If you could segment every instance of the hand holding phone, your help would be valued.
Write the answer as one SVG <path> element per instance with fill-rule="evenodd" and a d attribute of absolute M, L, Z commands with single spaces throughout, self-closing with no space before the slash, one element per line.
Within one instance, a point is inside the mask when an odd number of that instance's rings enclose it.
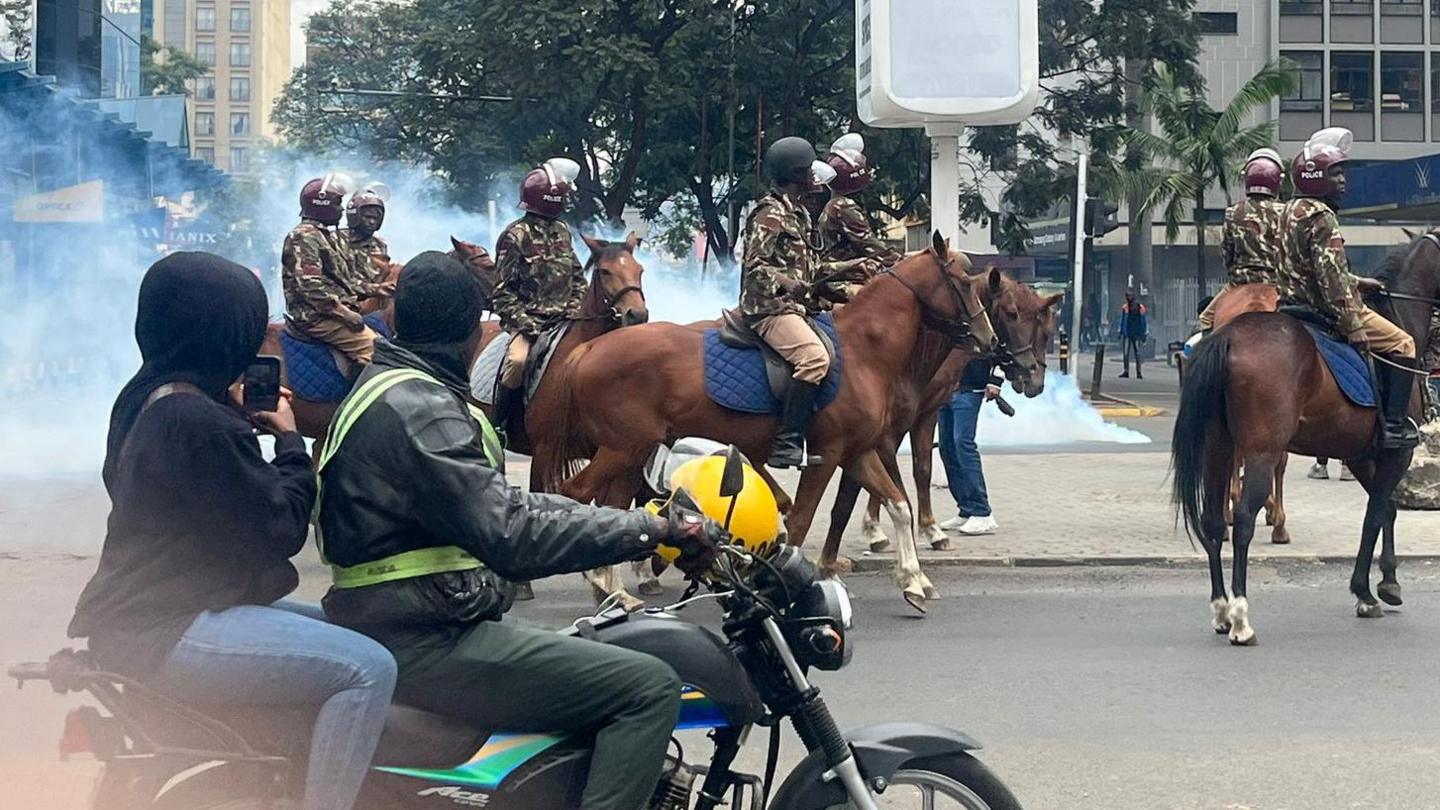
<path fill-rule="evenodd" d="M 262 355 L 257 357 L 247 368 L 242 378 L 242 407 L 246 413 L 274 412 L 277 408 L 280 398 L 280 361 L 278 357 Z"/>

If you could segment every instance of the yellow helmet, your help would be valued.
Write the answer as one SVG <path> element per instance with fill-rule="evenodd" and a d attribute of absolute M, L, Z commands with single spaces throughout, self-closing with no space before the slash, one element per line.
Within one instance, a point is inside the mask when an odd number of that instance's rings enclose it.
<path fill-rule="evenodd" d="M 765 556 L 773 551 L 782 533 L 781 517 L 776 499 L 768 484 L 738 452 L 718 444 L 690 439 L 680 441 L 655 464 L 654 471 L 663 483 L 665 489 L 672 493 L 684 490 L 705 515 L 727 530 L 732 539 L 753 554 Z M 739 458 L 743 482 L 734 496 L 722 493 L 729 453 Z M 662 546 L 661 557 L 667 556 Z"/>

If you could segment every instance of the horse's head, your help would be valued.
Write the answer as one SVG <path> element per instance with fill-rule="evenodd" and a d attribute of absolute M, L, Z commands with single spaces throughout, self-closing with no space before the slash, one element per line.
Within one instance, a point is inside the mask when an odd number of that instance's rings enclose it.
<path fill-rule="evenodd" d="M 642 284 L 644 269 L 633 253 L 643 240 L 632 231 L 623 242 L 611 242 L 582 234 L 582 239 L 591 251 L 587 264 L 592 273 L 590 293 L 586 300 L 586 317 L 607 318 L 622 327 L 647 323 L 649 315 Z"/>
<path fill-rule="evenodd" d="M 947 242 L 937 230 L 931 244 L 925 251 L 909 255 L 889 271 L 914 294 L 920 305 L 922 321 L 930 328 L 946 335 L 956 345 L 971 343 L 983 354 L 998 348 L 998 339 L 982 301 L 983 279 L 970 276 L 970 261 L 964 253 L 950 250 Z"/>
<path fill-rule="evenodd" d="M 1039 296 L 1030 286 L 1017 282 L 993 268 L 984 274 L 985 284 L 984 300 L 999 339 L 998 361 L 1016 391 L 1028 397 L 1038 396 L 1044 389 L 1046 351 L 1056 325 L 1057 309 L 1064 295 Z"/>
<path fill-rule="evenodd" d="M 452 235 L 451 240 L 453 248 L 449 255 L 462 263 L 481 279 L 486 300 L 489 300 L 499 280 L 497 266 L 488 252 L 482 246 L 461 240 Z"/>

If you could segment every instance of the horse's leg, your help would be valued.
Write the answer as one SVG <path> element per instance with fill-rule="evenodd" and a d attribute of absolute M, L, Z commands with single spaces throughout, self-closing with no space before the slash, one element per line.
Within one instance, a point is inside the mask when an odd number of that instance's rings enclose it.
<path fill-rule="evenodd" d="M 866 512 L 862 521 L 862 538 L 873 552 L 879 552 L 887 549 L 890 542 L 880 525 L 879 518 L 881 506 L 880 499 L 871 495 L 867 503 Z"/>
<path fill-rule="evenodd" d="M 1234 479 L 1231 459 L 1233 450 L 1228 438 L 1217 433 L 1208 440 L 1205 483 L 1201 522 L 1199 529 L 1200 541 L 1207 554 L 1212 589 L 1211 600 L 1212 627 L 1217 634 L 1227 634 L 1231 628 L 1229 616 L 1229 601 L 1225 585 L 1221 549 L 1227 529 L 1226 509 L 1230 501 L 1230 485 Z"/>
<path fill-rule="evenodd" d="M 1231 626 L 1229 637 L 1233 645 L 1249 645 L 1255 643 L 1255 632 L 1248 619 L 1247 574 L 1249 546 L 1254 534 L 1256 519 L 1273 489 L 1274 472 L 1279 462 L 1279 453 L 1250 453 L 1244 457 L 1244 475 L 1240 498 L 1234 509 L 1231 537 L 1233 557 L 1232 587 L 1234 596 L 1230 603 L 1228 615 Z"/>
<path fill-rule="evenodd" d="M 928 599 L 938 598 L 937 591 L 920 568 L 913 530 L 913 514 L 904 493 L 892 480 L 877 452 L 873 450 L 862 454 L 846 467 L 856 474 L 862 485 L 873 495 L 881 498 L 891 519 L 896 535 L 895 579 L 908 603 L 923 614 Z"/>
<path fill-rule="evenodd" d="M 1267 525 L 1273 526 L 1271 538 L 1272 544 L 1289 544 L 1291 539 L 1286 527 L 1287 519 L 1284 503 L 1284 480 L 1288 459 L 1288 454 L 1282 455 L 1274 473 L 1274 487 L 1271 501 L 1267 505 Z"/>
<path fill-rule="evenodd" d="M 1242 470 L 1242 460 L 1237 456 L 1232 463 L 1232 471 L 1228 485 L 1228 496 L 1224 505 L 1224 521 L 1227 526 L 1233 526 L 1234 519 L 1233 514 L 1235 503 L 1239 500 L 1241 492 Z"/>
<path fill-rule="evenodd" d="M 1395 522 L 1397 515 L 1397 508 L 1392 497 L 1388 502 L 1388 507 L 1383 519 L 1382 528 L 1382 548 L 1380 558 L 1380 566 L 1382 574 L 1382 580 L 1377 589 L 1377 594 L 1382 601 L 1393 606 L 1402 606 L 1401 588 L 1397 578 L 1398 563 L 1395 546 Z"/>
<path fill-rule="evenodd" d="M 601 448 L 587 466 L 574 476 L 563 483 L 560 488 L 560 493 L 582 503 L 603 502 L 609 494 L 613 482 L 628 479 L 636 467 L 627 454 L 608 448 Z M 613 596 L 619 605 L 629 611 L 638 610 L 645 603 L 626 592 L 615 566 L 606 566 L 581 575 L 591 586 L 596 603 L 600 604 Z"/>
<path fill-rule="evenodd" d="M 1382 548 L 1382 590 L 1399 602 L 1399 585 L 1395 578 L 1395 569 L 1393 529 L 1394 509 L 1392 497 L 1393 488 L 1404 473 L 1397 461 L 1408 454 L 1393 454 L 1376 461 L 1348 461 L 1348 467 L 1367 492 L 1367 506 L 1362 528 L 1362 537 L 1351 582 L 1351 591 L 1357 598 L 1356 614 L 1362 618 L 1375 618 L 1383 615 L 1383 608 L 1370 591 L 1369 577 L 1376 543 L 1382 533 L 1387 534 L 1385 542 L 1389 552 L 1389 561 L 1383 559 L 1386 555 Z"/>
<path fill-rule="evenodd" d="M 829 577 L 850 572 L 853 568 L 853 561 L 839 556 L 838 552 L 843 535 L 858 499 L 861 489 L 858 479 L 848 471 L 842 471 L 837 493 L 831 511 L 831 519 L 822 550 L 820 569 L 823 576 Z"/>
<path fill-rule="evenodd" d="M 938 411 L 920 415 L 910 433 L 913 478 L 915 485 L 919 538 L 936 550 L 949 550 L 951 540 L 938 526 L 934 515 L 931 488 L 933 465 L 933 447 Z"/>

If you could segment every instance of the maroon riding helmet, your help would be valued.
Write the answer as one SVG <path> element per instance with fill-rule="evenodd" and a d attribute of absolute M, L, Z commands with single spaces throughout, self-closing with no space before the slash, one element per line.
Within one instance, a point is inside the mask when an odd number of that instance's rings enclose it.
<path fill-rule="evenodd" d="M 838 194 L 848 195 L 860 192 L 870 184 L 873 176 L 868 166 L 868 162 L 863 152 L 864 144 L 862 136 L 858 133 L 849 133 L 834 141 L 826 162 L 836 171 L 836 177 L 828 184 Z"/>
<path fill-rule="evenodd" d="M 303 218 L 316 220 L 328 225 L 337 225 L 341 219 L 344 197 L 347 191 L 346 186 L 336 175 L 326 175 L 325 177 L 312 179 L 304 185 L 299 196 L 301 214 Z"/>
<path fill-rule="evenodd" d="M 579 164 L 566 158 L 552 158 L 526 175 L 522 181 L 520 192 L 520 209 L 551 219 L 559 218 L 563 213 L 569 196 L 574 190 L 579 171 Z"/>
<path fill-rule="evenodd" d="M 1247 195 L 1261 195 L 1278 198 L 1283 180 L 1283 166 L 1280 156 L 1271 149 L 1266 148 L 1254 151 L 1245 164 L 1242 174 L 1243 186 Z"/>
<path fill-rule="evenodd" d="M 1298 196 L 1326 199 L 1333 197 L 1339 190 L 1329 175 L 1329 168 L 1348 161 L 1352 135 L 1348 129 L 1333 127 L 1321 130 L 1313 135 L 1292 162 L 1292 176 Z"/>

